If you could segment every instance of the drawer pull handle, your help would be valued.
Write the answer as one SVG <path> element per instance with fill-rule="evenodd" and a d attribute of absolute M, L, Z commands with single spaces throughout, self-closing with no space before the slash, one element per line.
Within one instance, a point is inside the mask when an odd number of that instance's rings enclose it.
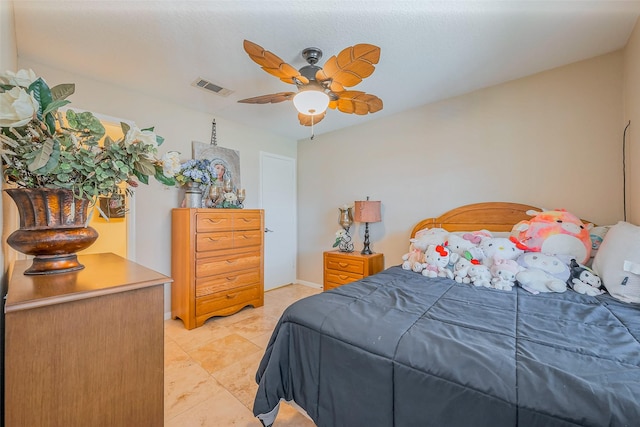
<path fill-rule="evenodd" d="M 215 239 L 211 237 L 206 238 L 210 241 L 215 242 L 217 242 L 221 240 L 219 239 Z"/>
<path fill-rule="evenodd" d="M 234 276 L 230 277 L 226 277 L 227 281 L 232 282 L 230 281 L 235 281 L 237 280 L 237 276 Z"/>
<path fill-rule="evenodd" d="M 339 275 L 340 279 L 345 280 L 349 278 L 349 276 Z"/>
<path fill-rule="evenodd" d="M 339 265 L 344 268 L 345 267 L 350 266 L 348 265 L 350 264 L 346 263 L 339 262 Z"/>
<path fill-rule="evenodd" d="M 237 261 L 238 260 L 226 260 L 227 264 L 235 264 Z"/>
<path fill-rule="evenodd" d="M 236 294 L 227 294 L 226 297 L 228 299 L 232 299 L 236 297 L 238 295 Z"/>
<path fill-rule="evenodd" d="M 214 224 L 217 224 L 222 222 L 221 220 L 211 219 L 212 218 L 207 218 L 207 221 Z"/>

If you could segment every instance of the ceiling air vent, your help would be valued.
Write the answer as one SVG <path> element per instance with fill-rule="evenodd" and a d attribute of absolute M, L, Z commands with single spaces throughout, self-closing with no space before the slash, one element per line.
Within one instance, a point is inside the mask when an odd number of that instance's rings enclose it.
<path fill-rule="evenodd" d="M 219 86 L 207 80 L 199 78 L 194 81 L 192 85 L 212 92 L 224 97 L 230 95 L 234 91 Z"/>

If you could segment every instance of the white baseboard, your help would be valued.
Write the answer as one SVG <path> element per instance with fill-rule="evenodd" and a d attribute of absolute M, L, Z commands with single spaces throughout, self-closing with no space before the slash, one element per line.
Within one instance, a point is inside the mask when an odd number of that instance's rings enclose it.
<path fill-rule="evenodd" d="M 318 284 L 313 282 L 305 281 L 297 279 L 296 282 L 297 284 L 301 284 L 307 286 L 317 289 L 323 289 L 323 285 L 322 284 Z"/>

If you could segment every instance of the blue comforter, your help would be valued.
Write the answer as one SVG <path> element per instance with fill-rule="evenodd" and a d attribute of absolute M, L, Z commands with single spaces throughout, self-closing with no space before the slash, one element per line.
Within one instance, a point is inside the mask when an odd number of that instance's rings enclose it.
<path fill-rule="evenodd" d="M 274 331 L 256 375 L 259 387 L 254 404 L 254 413 L 268 426 L 275 418 L 280 400 L 295 401 L 321 427 L 512 426 L 640 426 L 640 306 L 620 302 L 606 295 L 591 297 L 571 292 L 533 295 L 518 287 L 509 292 L 458 284 L 450 279 L 429 279 L 419 274 L 393 267 L 376 275 L 296 302 L 285 311 Z"/>

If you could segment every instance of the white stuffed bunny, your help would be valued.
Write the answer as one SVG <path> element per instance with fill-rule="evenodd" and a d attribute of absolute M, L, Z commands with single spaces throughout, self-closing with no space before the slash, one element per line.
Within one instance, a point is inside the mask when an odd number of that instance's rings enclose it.
<path fill-rule="evenodd" d="M 480 264 L 472 264 L 469 270 L 469 276 L 472 284 L 475 286 L 491 287 L 491 274 L 489 269 L 486 265 Z"/>
<path fill-rule="evenodd" d="M 469 276 L 469 270 L 473 264 L 471 261 L 464 257 L 460 257 L 454 266 L 453 273 L 455 282 L 468 284 L 472 281 Z"/>

